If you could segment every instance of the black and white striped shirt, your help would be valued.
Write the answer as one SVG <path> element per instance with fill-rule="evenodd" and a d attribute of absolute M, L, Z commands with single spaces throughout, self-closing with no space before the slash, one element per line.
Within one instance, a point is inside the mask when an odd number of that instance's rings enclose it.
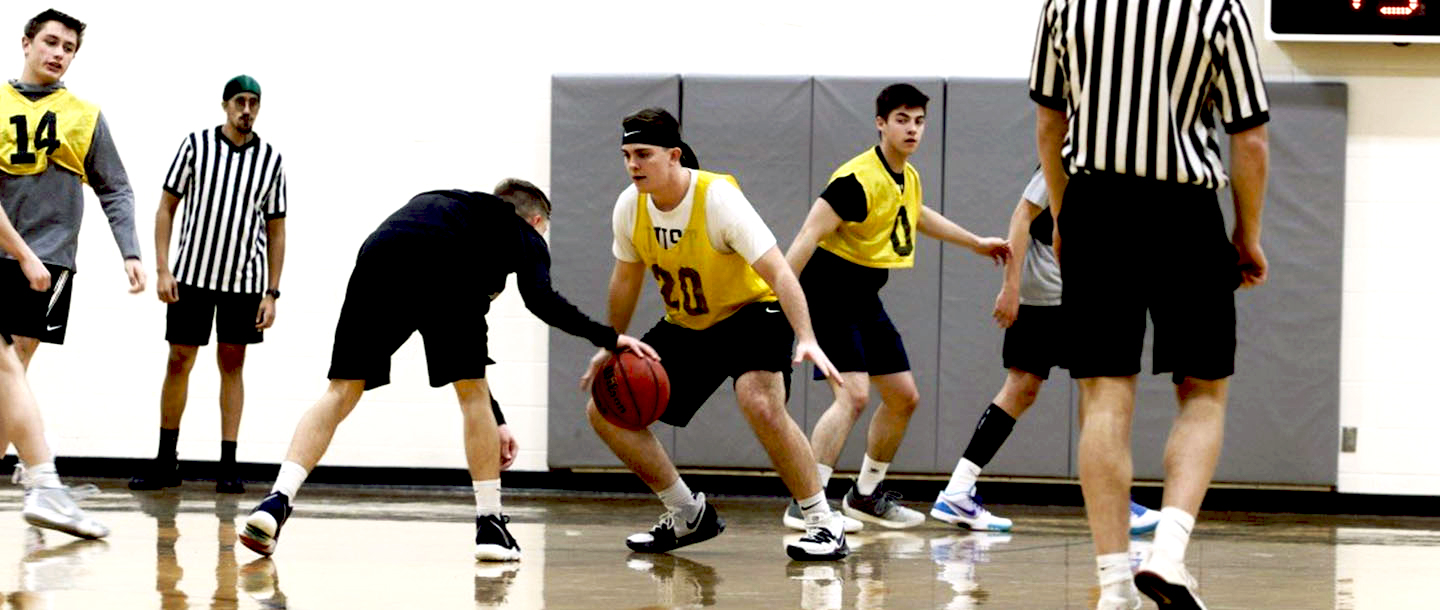
<path fill-rule="evenodd" d="M 285 176 L 280 153 L 257 135 L 242 146 L 236 146 L 217 128 L 192 133 L 184 139 L 165 178 L 164 189 L 184 201 L 178 252 L 172 271 L 179 283 L 217 291 L 253 294 L 262 293 L 267 287 L 267 241 L 266 221 L 284 217 L 287 209 Z"/>
<path fill-rule="evenodd" d="M 1032 62 L 1029 96 L 1043 106 L 1068 113 L 1069 128 L 1062 152 L 1069 174 L 1090 169 L 1219 189 L 1227 183 L 1216 134 L 1214 113 L 1217 108 L 1227 133 L 1237 133 L 1268 122 L 1268 104 L 1249 16 L 1241 0 L 1045 0 Z"/>

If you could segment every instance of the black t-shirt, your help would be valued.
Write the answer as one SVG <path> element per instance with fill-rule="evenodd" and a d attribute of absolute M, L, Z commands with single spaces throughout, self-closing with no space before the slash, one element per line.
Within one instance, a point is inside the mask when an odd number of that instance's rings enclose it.
<path fill-rule="evenodd" d="M 868 202 L 863 188 L 853 174 L 848 174 L 831 181 L 821 195 L 843 221 L 852 222 L 863 222 L 868 214 Z M 875 151 L 896 183 L 904 191 L 904 171 L 897 172 L 890 168 L 877 145 Z"/>
<path fill-rule="evenodd" d="M 617 335 L 614 330 L 591 319 L 554 290 L 551 284 L 549 248 L 541 235 L 518 216 L 510 203 L 487 193 L 451 190 L 422 193 L 391 215 L 369 236 L 361 250 L 361 257 L 371 251 L 415 261 L 424 268 L 423 274 L 437 280 L 442 294 L 448 294 L 450 298 L 474 298 L 478 316 L 488 312 L 490 301 L 503 292 L 507 275 L 514 273 L 526 308 L 546 323 L 570 334 L 585 338 L 598 347 L 614 349 Z M 445 291 L 445 284 L 461 289 Z"/>

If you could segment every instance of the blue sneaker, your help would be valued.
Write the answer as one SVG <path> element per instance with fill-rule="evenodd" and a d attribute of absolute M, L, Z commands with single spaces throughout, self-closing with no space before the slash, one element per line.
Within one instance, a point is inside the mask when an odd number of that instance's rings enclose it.
<path fill-rule="evenodd" d="M 953 494 L 943 491 L 938 495 L 930 513 L 931 517 L 950 524 L 978 531 L 1011 531 L 1013 521 L 990 514 L 972 488 L 966 493 Z"/>
<path fill-rule="evenodd" d="M 1130 535 L 1135 536 L 1151 533 L 1156 529 L 1161 518 L 1160 512 L 1149 509 L 1131 500 L 1130 507 Z"/>

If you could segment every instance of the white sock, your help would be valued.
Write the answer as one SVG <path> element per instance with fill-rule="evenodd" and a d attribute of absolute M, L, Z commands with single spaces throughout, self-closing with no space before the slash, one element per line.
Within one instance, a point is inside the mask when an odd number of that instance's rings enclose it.
<path fill-rule="evenodd" d="M 477 516 L 499 515 L 501 511 L 500 478 L 482 481 L 471 480 L 476 502 Z"/>
<path fill-rule="evenodd" d="M 1097 572 L 1102 598 L 1107 597 L 1130 599 L 1134 596 L 1134 585 L 1127 551 L 1096 556 Z"/>
<path fill-rule="evenodd" d="M 675 484 L 657 494 L 666 508 L 687 521 L 693 521 L 703 509 L 703 504 L 695 497 L 682 478 L 677 480 Z"/>
<path fill-rule="evenodd" d="M 53 462 L 43 463 L 25 466 L 23 483 L 26 488 L 58 488 L 63 486 L 58 477 L 58 472 Z"/>
<path fill-rule="evenodd" d="M 857 483 L 858 492 L 862 495 L 871 495 L 883 480 L 890 463 L 873 460 L 867 453 L 864 458 Z"/>
<path fill-rule="evenodd" d="M 297 463 L 290 461 L 284 461 L 281 465 L 271 492 L 279 492 L 286 495 L 292 505 L 299 489 L 308 475 L 308 471 Z"/>
<path fill-rule="evenodd" d="M 822 492 L 827 488 L 834 471 L 834 467 L 832 466 L 817 462 L 817 470 L 819 477 L 819 481 Z"/>
<path fill-rule="evenodd" d="M 1152 552 L 1161 554 L 1165 558 L 1178 563 L 1183 563 L 1190 535 L 1195 523 L 1195 517 L 1178 508 L 1168 506 L 1161 509 L 1161 519 L 1155 531 Z"/>
<path fill-rule="evenodd" d="M 944 491 L 948 494 L 966 494 L 974 487 L 982 468 L 966 458 L 960 458 Z"/>
<path fill-rule="evenodd" d="M 824 492 L 822 491 L 808 498 L 794 498 L 801 508 L 802 514 L 808 523 L 811 519 L 811 515 L 824 516 L 831 514 L 831 510 L 826 500 Z"/>

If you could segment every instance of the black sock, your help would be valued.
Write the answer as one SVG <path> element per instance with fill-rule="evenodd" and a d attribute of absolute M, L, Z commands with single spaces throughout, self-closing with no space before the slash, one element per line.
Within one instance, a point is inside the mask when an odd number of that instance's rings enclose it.
<path fill-rule="evenodd" d="M 222 441 L 221 446 L 221 458 L 220 463 L 221 469 L 227 472 L 232 472 L 235 466 L 236 456 L 237 441 Z"/>
<path fill-rule="evenodd" d="M 979 420 L 972 438 L 962 456 L 982 468 L 986 466 L 1007 439 L 1017 421 L 1002 409 L 993 403 L 986 408 Z"/>
<path fill-rule="evenodd" d="M 179 429 L 166 429 L 162 427 L 160 430 L 160 435 L 159 446 L 157 452 L 157 461 L 172 463 L 176 462 L 178 458 L 177 453 L 177 446 Z"/>

